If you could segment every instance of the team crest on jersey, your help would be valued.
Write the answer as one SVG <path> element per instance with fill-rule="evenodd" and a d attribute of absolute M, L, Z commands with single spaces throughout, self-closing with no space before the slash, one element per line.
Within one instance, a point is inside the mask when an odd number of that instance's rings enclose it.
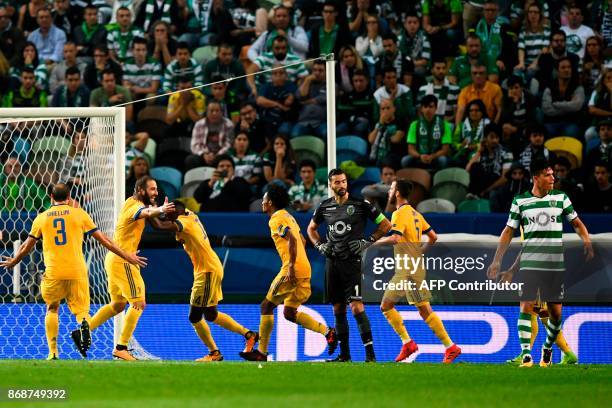
<path fill-rule="evenodd" d="M 347 213 L 350 217 L 351 216 L 355 213 L 355 207 L 353 205 L 349 205 L 347 208 Z"/>
<path fill-rule="evenodd" d="M 556 207 L 557 203 L 556 200 L 550 200 L 550 203 L 552 207 Z"/>

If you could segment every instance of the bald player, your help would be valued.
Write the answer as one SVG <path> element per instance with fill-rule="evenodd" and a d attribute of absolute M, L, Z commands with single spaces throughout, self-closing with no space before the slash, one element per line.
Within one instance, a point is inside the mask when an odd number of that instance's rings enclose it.
<path fill-rule="evenodd" d="M 97 228 L 89 214 L 82 209 L 73 207 L 68 188 L 66 184 L 61 183 L 54 186 L 51 194 L 52 204 L 51 208 L 38 214 L 33 223 L 29 236 L 19 249 L 14 258 L 3 256 L 0 266 L 11 269 L 32 251 L 38 241 L 42 239 L 45 270 L 41 285 L 42 296 L 47 306 L 47 312 L 45 318 L 45 330 L 49 349 L 48 360 L 57 360 L 59 356 L 57 345 L 59 325 L 58 309 L 61 301 L 65 299 L 70 310 L 75 316 L 80 328 L 72 332 L 72 338 L 79 351 L 84 358 L 91 343 L 89 324 L 91 320 L 89 313 L 90 299 L 87 268 L 82 248 L 84 237 L 91 236 L 129 265 L 146 266 L 146 258 L 138 256 L 133 251 L 127 252 L 119 247 Z"/>

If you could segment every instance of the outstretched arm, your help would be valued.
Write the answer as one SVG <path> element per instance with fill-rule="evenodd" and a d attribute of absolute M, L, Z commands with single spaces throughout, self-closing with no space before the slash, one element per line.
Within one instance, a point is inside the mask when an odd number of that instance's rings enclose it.
<path fill-rule="evenodd" d="M 19 248 L 14 258 L 3 256 L 0 262 L 0 267 L 3 267 L 7 269 L 14 267 L 16 265 L 26 256 L 32 251 L 36 244 L 36 239 L 30 236 L 29 236 L 23 244 Z"/>
<path fill-rule="evenodd" d="M 151 218 L 150 217 L 149 222 L 153 228 L 160 230 L 173 232 L 177 232 L 180 230 L 179 229 L 178 225 L 174 222 L 166 220 L 161 220 L 158 218 Z"/>
<path fill-rule="evenodd" d="M 137 219 L 143 218 L 147 219 L 160 217 L 162 214 L 174 212 L 174 203 L 168 202 L 168 198 L 166 197 L 163 205 L 155 207 L 148 207 L 141 210 L 138 214 Z"/>
<path fill-rule="evenodd" d="M 109 250 L 127 261 L 128 263 L 144 267 L 147 265 L 147 258 L 139 256 L 136 254 L 130 254 L 126 252 L 120 248 L 100 230 L 96 230 L 92 235 L 100 244 Z"/>

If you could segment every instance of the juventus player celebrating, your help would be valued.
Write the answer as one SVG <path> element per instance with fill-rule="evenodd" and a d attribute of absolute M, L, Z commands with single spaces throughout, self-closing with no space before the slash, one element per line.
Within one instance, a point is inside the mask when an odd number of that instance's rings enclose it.
<path fill-rule="evenodd" d="M 361 253 L 374 242 L 391 230 L 391 225 L 384 215 L 370 203 L 362 199 L 350 198 L 347 189 L 347 176 L 342 169 L 333 169 L 329 172 L 328 179 L 334 196 L 323 201 L 315 211 L 307 229 L 309 238 L 320 253 L 326 257 L 326 299 L 334 306 L 335 324 L 341 351 L 337 358 L 329 361 L 338 362 L 351 361 L 349 345 L 349 331 L 345 304 L 350 303 L 351 310 L 359 328 L 361 338 L 366 350 L 366 362 L 375 362 L 372 334 L 369 321 L 362 302 L 361 291 Z M 364 239 L 364 231 L 368 219 L 377 224 L 378 228 L 368 239 Z M 323 243 L 317 229 L 324 222 L 328 224 L 327 242 Z"/>

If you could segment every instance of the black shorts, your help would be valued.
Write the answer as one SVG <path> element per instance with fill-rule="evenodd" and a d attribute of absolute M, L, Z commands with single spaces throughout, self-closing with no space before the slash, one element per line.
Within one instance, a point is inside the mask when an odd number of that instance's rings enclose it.
<path fill-rule="evenodd" d="M 361 259 L 331 259 L 327 258 L 326 263 L 325 283 L 326 289 L 326 302 L 333 304 L 342 303 L 346 304 L 355 301 L 362 301 L 361 284 Z"/>
<path fill-rule="evenodd" d="M 520 270 L 517 275 L 516 282 L 523 285 L 519 290 L 519 296 L 521 301 L 535 301 L 557 303 L 563 302 L 565 287 L 564 283 L 565 271 L 524 270 Z"/>

